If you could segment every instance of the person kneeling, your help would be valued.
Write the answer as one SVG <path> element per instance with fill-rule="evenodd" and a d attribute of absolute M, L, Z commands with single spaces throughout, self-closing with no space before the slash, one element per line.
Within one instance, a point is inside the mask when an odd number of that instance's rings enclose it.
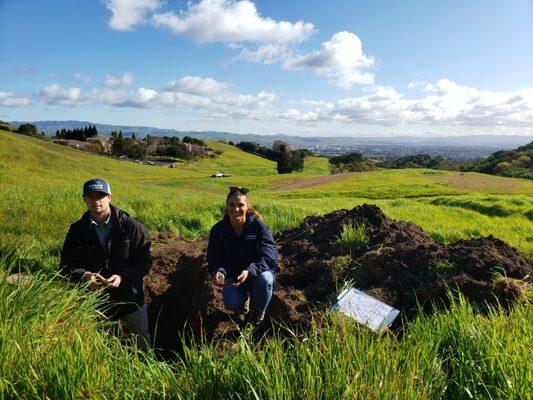
<path fill-rule="evenodd" d="M 95 178 L 84 183 L 82 195 L 88 210 L 79 220 L 70 226 L 61 252 L 60 271 L 72 281 L 88 281 L 90 290 L 106 289 L 109 300 L 105 310 L 108 317 L 113 320 L 118 320 L 123 333 L 133 336 L 139 348 L 148 349 L 150 338 L 148 327 L 148 319 L 143 290 L 143 278 L 151 268 L 150 246 L 151 242 L 150 234 L 144 226 L 125 212 L 110 204 L 112 197 L 109 184 L 103 179 Z"/>
<path fill-rule="evenodd" d="M 215 285 L 222 287 L 222 294 L 225 306 L 234 312 L 238 322 L 248 322 L 259 326 L 263 321 L 268 305 L 271 300 L 278 256 L 272 233 L 249 202 L 247 189 L 238 187 L 231 187 L 226 199 L 226 208 L 224 218 L 213 226 L 210 232 L 207 253 L 207 259 L 209 270 Z"/>

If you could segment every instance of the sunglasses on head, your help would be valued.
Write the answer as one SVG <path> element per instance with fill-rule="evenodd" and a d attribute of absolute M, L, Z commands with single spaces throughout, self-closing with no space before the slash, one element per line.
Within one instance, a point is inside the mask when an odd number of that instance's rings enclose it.
<path fill-rule="evenodd" d="M 229 192 L 230 194 L 238 192 L 242 194 L 246 194 L 250 191 L 246 188 L 235 186 L 230 186 L 229 188 L 230 192 Z"/>

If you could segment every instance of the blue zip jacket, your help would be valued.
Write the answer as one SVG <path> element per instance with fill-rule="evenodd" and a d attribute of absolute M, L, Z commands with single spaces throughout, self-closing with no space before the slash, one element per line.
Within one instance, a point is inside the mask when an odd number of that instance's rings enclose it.
<path fill-rule="evenodd" d="M 247 215 L 246 222 L 240 237 L 236 235 L 227 216 L 212 227 L 210 233 L 207 251 L 207 259 L 209 271 L 212 276 L 218 271 L 222 272 L 226 278 L 236 278 L 243 270 L 247 269 L 252 277 L 256 277 L 263 272 L 268 271 L 275 273 L 277 268 L 278 253 L 271 231 L 263 221 L 252 215 Z"/>

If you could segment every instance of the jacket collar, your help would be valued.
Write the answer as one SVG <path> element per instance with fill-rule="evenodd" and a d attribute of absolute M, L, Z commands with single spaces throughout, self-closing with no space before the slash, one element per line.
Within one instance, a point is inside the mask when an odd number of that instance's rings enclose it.
<path fill-rule="evenodd" d="M 121 226 L 121 221 L 124 215 L 122 214 L 124 214 L 128 215 L 123 211 L 117 207 L 110 204 L 110 211 L 111 209 L 110 220 L 112 228 L 113 229 L 122 227 Z M 91 219 L 90 212 L 86 211 L 81 218 L 87 228 L 90 228 L 91 224 Z"/>
<path fill-rule="evenodd" d="M 225 231 L 235 236 L 237 235 L 233 229 L 233 228 L 229 219 L 229 216 L 225 215 L 222 221 L 223 222 L 222 226 Z M 246 220 L 241 236 L 256 222 L 256 218 L 254 215 L 248 214 L 247 213 Z"/>

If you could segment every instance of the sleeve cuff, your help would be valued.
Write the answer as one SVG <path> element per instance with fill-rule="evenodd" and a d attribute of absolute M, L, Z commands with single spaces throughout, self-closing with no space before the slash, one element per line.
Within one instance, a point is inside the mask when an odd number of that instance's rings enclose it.
<path fill-rule="evenodd" d="M 247 267 L 247 269 L 252 277 L 256 277 L 257 275 L 257 268 L 255 264 L 253 263 Z"/>

